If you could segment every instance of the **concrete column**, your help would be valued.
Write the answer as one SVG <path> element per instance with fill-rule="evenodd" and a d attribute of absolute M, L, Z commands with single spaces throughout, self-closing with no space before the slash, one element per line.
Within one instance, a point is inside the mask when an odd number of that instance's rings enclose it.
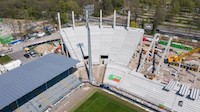
<path fill-rule="evenodd" d="M 139 55 L 138 53 L 138 57 L 142 51 L 143 38 L 143 36 L 140 41 L 140 48 L 139 48 L 140 50 Z"/>
<path fill-rule="evenodd" d="M 197 74 L 195 76 L 194 80 L 194 84 L 196 84 L 196 81 L 198 77 L 197 76 L 200 70 L 200 62 L 199 64 L 199 68 L 198 66 Z"/>
<path fill-rule="evenodd" d="M 72 18 L 73 30 L 75 27 L 75 22 L 74 15 L 74 11 L 72 11 Z"/>
<path fill-rule="evenodd" d="M 57 16 L 58 22 L 59 32 L 61 37 L 60 42 L 61 40 L 62 53 L 65 55 L 63 43 L 61 32 L 62 32 L 61 25 L 60 12 L 57 12 Z"/>
<path fill-rule="evenodd" d="M 154 42 L 155 41 L 157 36 L 159 35 L 157 34 L 155 34 L 150 46 L 149 47 L 147 51 L 145 56 L 144 57 L 139 67 L 138 66 L 137 72 L 141 72 L 139 71 L 145 66 L 143 66 L 145 62 L 145 60 L 148 56 L 150 52 L 151 48 L 152 49 Z"/>
<path fill-rule="evenodd" d="M 116 24 L 116 10 L 114 10 L 114 14 L 113 23 L 113 28 L 115 28 Z"/>
<path fill-rule="evenodd" d="M 171 42 L 170 40 L 169 44 L 170 42 L 169 46 L 167 46 L 166 50 L 167 48 L 166 57 L 169 57 L 169 53 L 171 46 L 170 48 Z M 173 36 L 170 37 L 173 39 Z"/>
<path fill-rule="evenodd" d="M 61 21 L 60 16 L 60 12 L 57 12 L 58 25 L 59 31 L 61 34 Z"/>
<path fill-rule="evenodd" d="M 180 73 L 182 62 L 182 57 L 179 62 L 178 70 L 177 73 Z"/>
<path fill-rule="evenodd" d="M 128 15 L 127 22 L 127 30 L 129 28 L 130 24 L 130 11 L 128 11 Z"/>
<path fill-rule="evenodd" d="M 102 10 L 100 10 L 100 28 L 102 28 Z"/>
<path fill-rule="evenodd" d="M 153 57 L 155 49 L 155 40 L 153 44 L 153 45 L 151 58 L 153 59 Z"/>
<path fill-rule="evenodd" d="M 197 79 L 197 75 L 195 75 L 194 80 L 194 82 L 192 83 L 196 84 Z"/>

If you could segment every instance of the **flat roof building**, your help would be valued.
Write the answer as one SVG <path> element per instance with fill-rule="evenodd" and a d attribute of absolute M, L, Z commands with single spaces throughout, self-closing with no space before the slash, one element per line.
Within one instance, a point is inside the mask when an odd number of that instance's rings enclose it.
<path fill-rule="evenodd" d="M 77 87 L 81 84 L 81 82 L 76 76 L 72 74 L 71 70 L 79 61 L 59 55 L 51 53 L 36 60 L 20 67 L 10 71 L 2 75 L 0 75 L 0 111 L 3 112 L 18 111 L 31 112 L 29 111 L 35 112 L 47 110 L 48 106 L 52 105 L 58 101 L 68 93 L 72 90 Z"/>

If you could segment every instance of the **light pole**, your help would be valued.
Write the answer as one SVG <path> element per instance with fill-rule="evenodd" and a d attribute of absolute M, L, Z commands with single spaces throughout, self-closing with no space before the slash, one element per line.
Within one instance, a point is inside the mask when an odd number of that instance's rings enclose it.
<path fill-rule="evenodd" d="M 89 14 L 87 9 L 85 15 L 86 13 L 86 24 L 88 36 L 88 49 L 89 63 L 89 80 L 91 84 L 93 81 L 92 67 L 92 59 L 91 52 L 92 54 L 91 49 L 91 38 L 89 24 Z"/>

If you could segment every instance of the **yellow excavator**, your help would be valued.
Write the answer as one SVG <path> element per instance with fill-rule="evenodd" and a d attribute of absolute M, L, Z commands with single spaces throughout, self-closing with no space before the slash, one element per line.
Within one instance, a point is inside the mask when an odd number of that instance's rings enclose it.
<path fill-rule="evenodd" d="M 200 52 L 200 48 L 195 48 L 197 49 L 194 49 L 191 51 L 183 54 L 179 56 L 172 56 L 168 57 L 167 62 L 168 63 L 176 62 L 180 62 L 180 60 L 183 62 L 186 60 L 182 58 L 187 57 L 197 52 Z"/>

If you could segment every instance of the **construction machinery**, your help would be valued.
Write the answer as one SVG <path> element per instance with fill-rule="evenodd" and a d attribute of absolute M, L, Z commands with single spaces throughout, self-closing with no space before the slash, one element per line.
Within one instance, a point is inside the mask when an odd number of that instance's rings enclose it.
<path fill-rule="evenodd" d="M 60 49 L 61 51 L 62 47 L 60 44 L 59 46 L 55 48 L 54 53 L 58 53 L 59 51 Z"/>
<path fill-rule="evenodd" d="M 183 54 L 179 56 L 172 56 L 167 59 L 165 59 L 164 63 L 168 63 L 168 64 L 183 68 L 187 70 L 191 70 L 196 72 L 200 72 L 198 69 L 200 67 L 196 64 L 188 64 L 187 61 L 190 61 L 191 63 L 192 59 L 191 59 L 188 60 L 189 55 L 190 57 L 191 58 L 191 55 L 195 53 L 200 52 L 200 48 L 197 48 L 189 52 Z M 178 64 L 183 63 L 180 65 Z"/>
<path fill-rule="evenodd" d="M 147 72 L 144 76 L 148 79 L 153 80 L 155 78 L 155 74 L 151 73 L 152 72 Z"/>
<path fill-rule="evenodd" d="M 165 63 L 180 62 L 180 61 L 184 62 L 185 60 L 183 58 L 187 57 L 197 52 L 200 52 L 200 48 L 197 48 L 189 52 L 183 54 L 179 56 L 173 56 L 167 57 L 169 58 L 165 60 Z"/>

